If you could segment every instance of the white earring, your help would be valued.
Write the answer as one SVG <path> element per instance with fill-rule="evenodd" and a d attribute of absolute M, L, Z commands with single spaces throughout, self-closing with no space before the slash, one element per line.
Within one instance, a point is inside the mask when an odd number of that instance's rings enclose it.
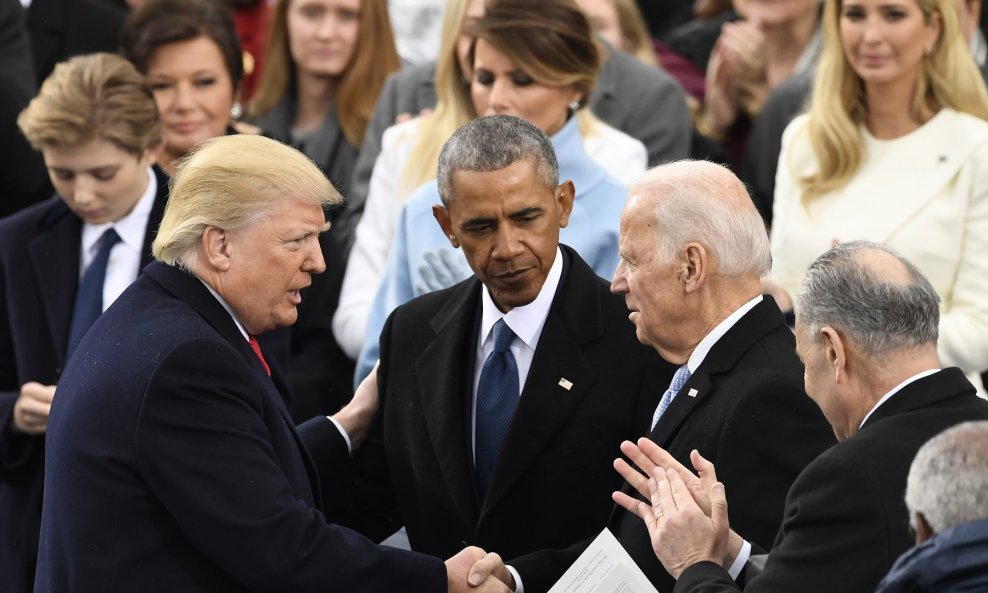
<path fill-rule="evenodd" d="M 933 52 L 933 48 L 931 47 L 928 47 L 924 48 L 924 55 L 927 57 L 931 56 Z"/>
<path fill-rule="evenodd" d="M 243 114 L 243 109 L 240 103 L 239 102 L 232 104 L 230 111 L 230 117 L 234 120 L 238 120 Z"/>
<path fill-rule="evenodd" d="M 575 100 L 570 101 L 568 105 L 569 109 L 573 112 L 576 112 L 580 107 L 580 102 L 574 99 Z"/>

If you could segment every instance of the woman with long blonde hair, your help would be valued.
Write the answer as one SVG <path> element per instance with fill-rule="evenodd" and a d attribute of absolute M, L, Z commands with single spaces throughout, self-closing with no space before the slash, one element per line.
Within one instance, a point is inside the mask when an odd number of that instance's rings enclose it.
<path fill-rule="evenodd" d="M 784 134 L 775 194 L 772 235 L 773 277 L 790 295 L 799 285 L 810 262 L 837 241 L 864 239 L 890 244 L 917 265 L 929 279 L 942 298 L 939 349 L 942 364 L 964 368 L 980 388 L 976 373 L 988 368 L 988 122 L 988 93 L 962 34 L 955 0 L 901 0 L 888 7 L 878 0 L 827 0 L 824 13 L 825 49 L 820 62 L 808 114 L 794 120 Z"/>

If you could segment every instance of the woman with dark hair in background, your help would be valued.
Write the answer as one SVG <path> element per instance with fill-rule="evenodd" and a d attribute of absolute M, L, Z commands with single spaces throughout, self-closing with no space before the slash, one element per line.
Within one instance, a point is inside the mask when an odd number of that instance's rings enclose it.
<path fill-rule="evenodd" d="M 163 168 L 171 172 L 177 159 L 182 158 L 204 140 L 229 133 L 261 131 L 233 118 L 244 72 L 240 47 L 231 13 L 227 5 L 216 0 L 145 0 L 128 18 L 121 36 L 122 52 L 146 75 L 154 93 L 164 126 Z M 352 363 L 344 357 L 336 356 L 337 348 L 329 326 L 336 303 L 343 263 L 335 261 L 321 238 L 327 261 L 327 272 L 313 277 L 313 285 L 303 290 L 298 320 L 293 326 L 262 334 L 259 340 L 280 393 L 286 397 L 294 418 L 301 422 L 314 415 L 334 411 L 351 398 L 352 391 L 348 377 L 352 375 Z M 267 64 L 265 70 L 278 69 L 277 65 Z"/>
<path fill-rule="evenodd" d="M 174 163 L 203 141 L 230 132 L 244 72 L 240 45 L 230 10 L 225 3 L 212 0 L 146 0 L 128 16 L 121 33 L 121 51 L 147 78 L 154 92 L 164 127 L 164 148 L 161 159 L 161 166 L 170 173 L 174 170 Z"/>

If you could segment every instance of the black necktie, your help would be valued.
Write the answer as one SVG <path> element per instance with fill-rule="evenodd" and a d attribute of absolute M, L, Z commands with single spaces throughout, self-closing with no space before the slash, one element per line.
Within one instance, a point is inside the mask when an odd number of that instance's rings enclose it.
<path fill-rule="evenodd" d="M 502 318 L 493 327 L 493 349 L 482 367 L 477 393 L 475 456 L 476 478 L 480 492 L 485 494 L 487 489 L 506 437 L 519 399 L 519 378 L 516 362 L 510 350 L 510 345 L 515 335 Z"/>
<path fill-rule="evenodd" d="M 66 358 L 70 356 L 87 331 L 103 311 L 103 288 L 110 251 L 121 239 L 114 229 L 110 228 L 101 237 L 98 242 L 98 251 L 95 257 L 84 273 L 77 292 L 73 313 L 66 353 Z"/>

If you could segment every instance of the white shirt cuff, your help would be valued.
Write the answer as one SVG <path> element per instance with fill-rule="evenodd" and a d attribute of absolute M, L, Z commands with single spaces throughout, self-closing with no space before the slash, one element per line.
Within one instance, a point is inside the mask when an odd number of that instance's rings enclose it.
<path fill-rule="evenodd" d="M 728 571 L 731 578 L 736 581 L 741 571 L 750 557 L 752 548 L 750 543 L 745 540 L 739 553 Z"/>
<path fill-rule="evenodd" d="M 349 453 L 352 455 L 352 446 L 351 441 L 346 431 L 340 423 L 331 416 L 327 416 L 327 419 L 333 423 L 336 427 L 345 441 Z"/>
<path fill-rule="evenodd" d="M 524 587 L 521 579 L 519 574 L 516 569 L 509 565 L 506 565 L 506 569 L 510 572 L 514 580 L 516 587 L 514 590 L 514 593 L 524 593 Z"/>

